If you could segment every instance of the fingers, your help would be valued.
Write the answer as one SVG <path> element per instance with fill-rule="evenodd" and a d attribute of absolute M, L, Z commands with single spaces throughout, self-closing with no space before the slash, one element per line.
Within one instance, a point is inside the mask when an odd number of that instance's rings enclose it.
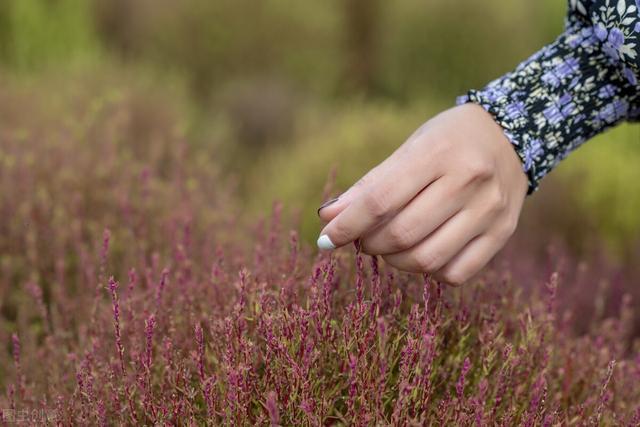
<path fill-rule="evenodd" d="M 486 220 L 478 218 L 471 210 L 463 210 L 447 221 L 433 233 L 424 240 L 411 248 L 400 252 L 382 256 L 385 261 L 398 269 L 410 272 L 432 273 L 437 271 L 444 266 L 457 254 L 464 248 L 466 244 L 484 231 L 487 226 Z"/>
<path fill-rule="evenodd" d="M 393 164 L 380 170 L 361 185 L 353 199 L 322 231 L 317 245 L 322 249 L 332 249 L 342 246 L 355 240 L 363 235 L 379 224 L 386 218 L 404 206 L 427 185 L 435 179 L 435 172 L 425 167 L 425 160 L 409 159 L 402 155 L 397 156 Z"/>
<path fill-rule="evenodd" d="M 379 224 L 386 218 L 404 206 L 427 185 L 431 182 L 433 172 L 418 170 L 416 164 L 422 165 L 422 162 L 414 162 L 410 166 L 407 161 L 400 161 L 397 165 L 372 178 L 370 182 L 365 182 L 358 191 L 352 202 L 347 205 L 322 231 L 318 240 L 318 246 L 322 249 L 333 249 L 347 244 L 362 236 Z"/>
<path fill-rule="evenodd" d="M 430 234 L 461 209 L 467 197 L 466 191 L 453 184 L 453 179 L 449 177 L 442 177 L 427 187 L 396 215 L 362 239 L 362 247 L 364 252 L 373 255 L 384 255 L 403 251 L 417 244 Z"/>
<path fill-rule="evenodd" d="M 362 190 L 368 187 L 374 179 L 383 175 L 391 168 L 400 161 L 403 151 L 407 149 L 402 145 L 381 163 L 372 169 L 347 190 L 331 203 L 321 205 L 318 211 L 318 215 L 322 221 L 327 223 L 331 221 L 351 203 L 358 195 L 362 193 Z M 421 126 L 416 133 L 420 132 Z M 410 139 L 414 137 L 413 134 Z"/>
<path fill-rule="evenodd" d="M 504 243 L 498 238 L 490 234 L 485 234 L 474 239 L 458 254 L 446 264 L 443 268 L 436 272 L 435 276 L 440 280 L 453 285 L 461 285 L 472 277 L 482 269 L 495 255 L 502 247 Z"/>
<path fill-rule="evenodd" d="M 347 207 L 358 193 L 361 186 L 366 182 L 367 176 L 365 176 L 348 189 L 348 190 L 335 199 L 326 202 L 318 208 L 318 215 L 322 221 L 328 223 Z M 374 169 L 368 173 L 371 174 L 377 169 Z"/>

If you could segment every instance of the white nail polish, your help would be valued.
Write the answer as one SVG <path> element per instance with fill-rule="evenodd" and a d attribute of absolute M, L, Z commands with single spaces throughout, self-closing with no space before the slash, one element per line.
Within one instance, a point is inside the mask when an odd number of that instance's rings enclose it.
<path fill-rule="evenodd" d="M 336 248 L 336 247 L 331 240 L 328 235 L 324 234 L 318 238 L 317 243 L 318 248 L 322 250 L 332 250 Z"/>

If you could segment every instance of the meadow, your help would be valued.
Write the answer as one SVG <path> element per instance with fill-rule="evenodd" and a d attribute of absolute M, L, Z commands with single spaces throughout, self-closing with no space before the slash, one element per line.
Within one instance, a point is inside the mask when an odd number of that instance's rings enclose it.
<path fill-rule="evenodd" d="M 455 95 L 506 70 L 560 30 L 562 10 L 555 2 L 487 2 L 483 7 L 441 0 L 428 3 L 406 0 L 358 22 L 358 0 L 304 6 L 297 2 L 214 2 L 187 0 L 181 8 L 167 1 L 22 1 L 0 4 L 0 423 L 75 425 L 640 425 L 640 288 L 639 245 L 640 171 L 640 128 L 627 124 L 596 138 L 559 167 L 527 201 L 518 232 L 485 271 L 464 286 L 453 289 L 424 276 L 401 273 L 358 251 L 357 245 L 327 255 L 311 246 L 321 225 L 314 211 L 323 200 L 344 190 L 430 116 L 452 104 Z M 512 41 L 497 55 L 494 48 L 513 32 Z M 473 62 L 471 50 L 485 59 Z"/>

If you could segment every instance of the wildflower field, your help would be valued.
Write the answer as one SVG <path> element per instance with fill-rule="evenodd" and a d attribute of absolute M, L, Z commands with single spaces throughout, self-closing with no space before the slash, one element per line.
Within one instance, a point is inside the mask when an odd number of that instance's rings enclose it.
<path fill-rule="evenodd" d="M 186 142 L 170 113 L 154 111 L 166 119 L 147 146 L 136 140 L 141 130 L 135 91 L 116 93 L 106 90 L 85 98 L 79 95 L 58 104 L 69 120 L 60 121 L 40 99 L 28 108 L 32 115 L 7 116 L 0 130 L 0 254 L 0 403 L 2 423 L 44 423 L 62 425 L 638 425 L 640 421 L 640 349 L 638 345 L 632 272 L 623 273 L 596 259 L 590 264 L 579 264 L 558 253 L 523 264 L 509 258 L 510 249 L 476 280 L 461 288 L 448 288 L 425 277 L 399 273 L 349 247 L 330 255 L 318 253 L 297 237 L 298 219 L 279 202 L 261 221 L 247 218 L 240 203 L 214 166 L 215 152 Z M 35 101 L 14 91 L 2 92 L 3 104 L 16 106 Z"/>
<path fill-rule="evenodd" d="M 599 137 L 576 152 L 544 181 L 539 192 L 528 198 L 518 231 L 487 269 L 464 286 L 453 289 L 424 276 L 401 273 L 350 246 L 321 255 L 312 244 L 321 228 L 315 208 L 340 192 L 386 156 L 426 119 L 453 104 L 456 96 L 506 72 L 559 33 L 566 1 L 350 0 L 331 2 L 182 0 L 21 0 L 0 3 L 0 425 L 121 426 L 179 425 L 240 426 L 450 426 L 639 426 L 640 422 L 640 171 L 640 127 L 624 126 Z"/>

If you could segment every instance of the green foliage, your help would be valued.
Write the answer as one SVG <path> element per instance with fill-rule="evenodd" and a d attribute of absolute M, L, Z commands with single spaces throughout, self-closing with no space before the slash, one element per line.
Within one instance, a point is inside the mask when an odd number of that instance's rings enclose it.
<path fill-rule="evenodd" d="M 335 56 L 340 40 L 335 6 L 330 2 L 305 3 L 292 0 L 270 0 L 257 2 L 249 0 L 227 1 L 187 0 L 181 2 L 136 0 L 130 2 L 97 0 L 97 22 L 101 40 L 116 53 L 129 57 L 134 55 L 184 75 L 188 80 L 197 96 L 205 98 L 235 79 L 267 75 L 277 75 L 318 94 L 328 91 L 338 78 L 340 60 Z M 129 19 L 131 14 L 138 19 Z"/>
<path fill-rule="evenodd" d="M 598 227 L 614 246 L 630 241 L 640 234 L 640 222 L 637 217 L 640 210 L 640 142 L 640 127 L 636 124 L 626 124 L 597 137 L 575 152 L 559 168 L 562 175 L 569 177 L 576 177 L 582 182 L 579 188 L 582 206 L 576 214 L 593 216 Z"/>
<path fill-rule="evenodd" d="M 331 190 L 332 196 L 346 190 L 370 169 L 381 161 L 406 140 L 410 134 L 438 109 L 421 105 L 413 108 L 399 108 L 392 105 L 355 103 L 339 106 L 328 111 L 310 109 L 304 113 L 294 143 L 270 148 L 251 160 L 251 165 L 246 170 L 246 186 L 252 190 L 246 195 L 251 207 L 261 213 L 275 197 L 288 205 L 301 210 L 303 237 L 310 241 L 316 239 L 319 223 L 316 214 L 316 209 L 328 194 L 323 194 L 324 184 L 330 179 L 331 171 L 335 171 L 335 181 Z"/>
<path fill-rule="evenodd" d="M 478 2 L 439 0 L 400 0 L 393 2 L 346 0 L 335 0 L 324 2 L 297 2 L 292 0 L 236 1 L 185 0 L 181 2 L 138 0 L 95 0 L 97 7 L 97 22 L 101 40 L 121 55 L 141 57 L 184 74 L 199 97 L 213 95 L 230 81 L 268 75 L 288 81 L 305 92 L 321 98 L 342 98 L 354 92 L 400 100 L 417 100 L 434 94 L 450 96 L 473 85 L 480 85 L 506 71 L 557 35 L 562 27 L 565 4 L 551 0 L 506 2 L 498 0 Z"/>
<path fill-rule="evenodd" d="M 0 67 L 15 74 L 37 75 L 40 70 L 43 81 L 58 81 L 77 62 L 93 61 L 96 68 L 113 69 L 123 61 L 129 65 L 120 73 L 167 78 L 189 86 L 196 102 L 183 109 L 185 123 L 193 123 L 191 133 L 200 145 L 215 145 L 215 162 L 227 161 L 227 170 L 241 176 L 243 194 L 251 210 L 262 211 L 275 196 L 302 209 L 304 236 L 312 240 L 318 225 L 312 213 L 322 197 L 322 187 L 333 166 L 338 171 L 334 192 L 346 189 L 370 167 L 382 160 L 420 124 L 440 109 L 452 104 L 454 97 L 505 72 L 561 32 L 566 3 L 553 0 L 531 1 L 400 0 L 393 2 L 350 0 L 332 0 L 325 2 L 301 2 L 292 0 L 238 1 L 183 0 L 16 0 L 0 2 Z M 628 166 L 638 155 L 638 128 L 629 126 L 601 137 L 574 155 L 554 174 L 563 179 L 585 174 L 579 196 L 579 212 L 592 218 L 616 244 L 639 232 L 636 216 L 639 206 L 636 169 Z M 57 116 L 56 87 L 47 86 L 49 116 Z M 357 13 L 365 5 L 372 13 Z M 265 136 L 259 144 L 255 135 Z M 50 69 L 57 69 L 52 80 Z"/>
<path fill-rule="evenodd" d="M 61 0 L 53 1 L 31 0 L 18 0 L 1 3 L 0 8 L 0 58 L 4 64 L 19 71 L 33 71 L 52 64 L 68 63 L 97 56 L 98 47 L 94 34 L 94 30 L 91 18 L 91 3 L 85 0 Z"/>
<path fill-rule="evenodd" d="M 381 36 L 380 78 L 389 93 L 402 98 L 414 99 L 430 95 L 451 96 L 472 87 L 479 86 L 511 69 L 522 60 L 556 37 L 562 29 L 564 6 L 563 2 L 537 1 L 492 1 L 472 2 L 461 0 L 438 0 L 426 2 L 418 0 L 404 0 L 385 4 L 384 27 Z"/>

